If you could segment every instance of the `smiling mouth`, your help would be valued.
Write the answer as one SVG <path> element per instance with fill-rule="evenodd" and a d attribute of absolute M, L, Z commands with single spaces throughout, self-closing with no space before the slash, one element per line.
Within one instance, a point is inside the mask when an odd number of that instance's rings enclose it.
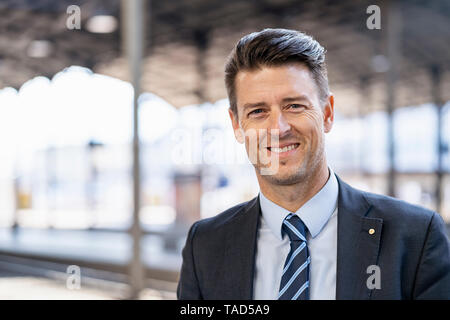
<path fill-rule="evenodd" d="M 268 147 L 269 151 L 276 153 L 282 153 L 290 151 L 298 148 L 300 145 L 299 143 L 295 143 L 293 144 L 292 144 L 285 146 L 281 148 L 277 147 Z"/>

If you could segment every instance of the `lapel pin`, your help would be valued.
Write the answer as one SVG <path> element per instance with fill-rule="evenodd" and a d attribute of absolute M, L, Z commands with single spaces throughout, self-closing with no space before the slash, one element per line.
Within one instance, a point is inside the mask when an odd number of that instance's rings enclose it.
<path fill-rule="evenodd" d="M 371 230 L 370 228 L 368 232 L 371 236 L 372 235 L 376 232 L 375 231 L 372 227 Z"/>

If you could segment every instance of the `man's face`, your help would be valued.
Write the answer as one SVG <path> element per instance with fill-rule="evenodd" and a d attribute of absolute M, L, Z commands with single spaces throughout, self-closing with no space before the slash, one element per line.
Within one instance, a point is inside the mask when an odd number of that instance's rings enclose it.
<path fill-rule="evenodd" d="M 237 140 L 245 143 L 249 157 L 256 152 L 259 160 L 266 155 L 270 162 L 252 161 L 258 174 L 271 184 L 288 185 L 298 183 L 309 177 L 318 168 L 320 163 L 325 160 L 324 149 L 324 133 L 331 130 L 334 113 L 334 96 L 330 95 L 325 104 L 321 105 L 317 88 L 308 67 L 296 63 L 273 67 L 263 67 L 257 70 L 239 72 L 236 77 L 237 116 L 230 111 L 230 115 Z M 258 138 L 256 143 L 251 143 L 247 132 L 257 132 Z M 261 169 L 269 167 L 276 168 L 271 174 L 261 175 Z"/>

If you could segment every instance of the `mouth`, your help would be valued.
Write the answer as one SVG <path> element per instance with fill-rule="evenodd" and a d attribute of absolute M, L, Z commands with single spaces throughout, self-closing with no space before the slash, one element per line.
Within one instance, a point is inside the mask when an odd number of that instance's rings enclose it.
<path fill-rule="evenodd" d="M 267 147 L 267 149 L 271 152 L 276 153 L 280 155 L 284 155 L 296 149 L 300 146 L 300 143 L 292 143 L 290 144 L 278 147 Z"/>

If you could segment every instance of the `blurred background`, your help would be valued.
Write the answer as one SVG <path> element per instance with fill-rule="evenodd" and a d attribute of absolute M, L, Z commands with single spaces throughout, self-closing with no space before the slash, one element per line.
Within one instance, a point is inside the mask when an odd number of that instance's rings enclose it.
<path fill-rule="evenodd" d="M 439 212 L 449 226 L 450 218 L 450 2 L 445 0 L 373 1 L 288 0 L 220 1 L 212 0 L 130 1 L 74 0 L 0 0 L 0 299 L 174 299 L 181 261 L 181 252 L 188 229 L 195 220 L 215 215 L 236 204 L 253 198 L 259 191 L 253 169 L 242 146 L 236 143 L 228 116 L 223 68 L 227 55 L 242 35 L 269 27 L 297 29 L 312 35 L 326 48 L 330 87 L 335 96 L 335 125 L 326 142 L 329 164 L 344 180 L 361 189 L 393 196 Z"/>

